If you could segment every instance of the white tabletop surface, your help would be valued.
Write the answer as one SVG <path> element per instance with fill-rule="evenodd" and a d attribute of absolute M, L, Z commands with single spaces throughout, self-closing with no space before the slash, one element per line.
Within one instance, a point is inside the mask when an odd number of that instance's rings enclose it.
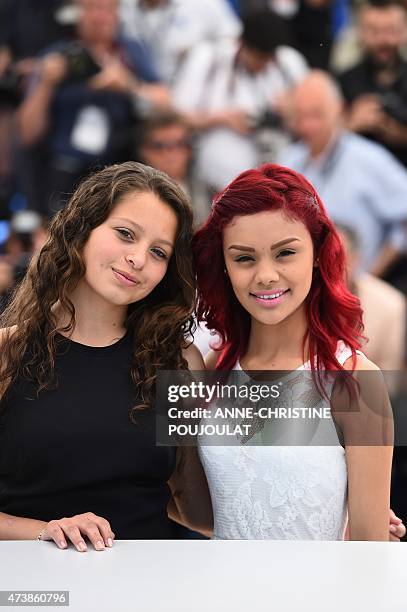
<path fill-rule="evenodd" d="M 51 542 L 0 542 L 0 590 L 70 590 L 70 607 L 45 607 L 54 610 L 113 612 L 264 612 L 407 612 L 407 544 L 401 543 L 345 542 L 241 541 L 117 541 L 112 549 L 79 553 L 72 548 L 60 551 Z M 0 610 L 22 610 L 21 607 L 0 608 Z"/>

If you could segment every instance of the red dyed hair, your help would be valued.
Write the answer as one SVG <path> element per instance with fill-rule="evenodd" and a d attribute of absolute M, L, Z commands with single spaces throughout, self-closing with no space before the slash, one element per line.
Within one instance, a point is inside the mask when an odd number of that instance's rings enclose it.
<path fill-rule="evenodd" d="M 198 284 L 198 299 L 197 312 L 198 320 L 206 322 L 209 329 L 216 330 L 221 337 L 220 354 L 216 368 L 228 370 L 242 357 L 247 349 L 250 331 L 250 315 L 237 300 L 228 276 L 224 273 L 225 265 L 222 246 L 224 229 L 236 216 L 249 215 L 269 210 L 281 210 L 289 218 L 301 221 L 307 227 L 312 239 L 315 257 L 319 260 L 306 301 L 306 312 L 308 327 L 304 340 L 309 342 L 310 363 L 314 375 L 323 370 L 344 370 L 336 357 L 337 344 L 340 339 L 351 349 L 354 365 L 357 351 L 361 345 L 363 326 L 360 302 L 346 287 L 344 250 L 337 232 L 313 186 L 300 174 L 288 168 L 273 164 L 265 164 L 259 168 L 243 172 L 224 189 L 214 200 L 211 213 L 205 224 L 196 232 L 193 242 Z M 321 377 L 317 374 L 317 380 L 321 383 Z"/>

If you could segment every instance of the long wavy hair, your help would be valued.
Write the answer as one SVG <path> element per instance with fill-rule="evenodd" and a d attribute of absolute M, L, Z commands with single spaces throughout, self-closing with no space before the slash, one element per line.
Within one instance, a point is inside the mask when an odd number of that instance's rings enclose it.
<path fill-rule="evenodd" d="M 357 349 L 361 346 L 363 328 L 362 313 L 359 300 L 349 292 L 346 286 L 344 250 L 337 232 L 313 186 L 300 174 L 290 169 L 274 164 L 265 164 L 257 169 L 249 170 L 241 174 L 226 187 L 214 200 L 211 213 L 205 224 L 195 234 L 193 244 L 198 286 L 197 318 L 219 334 L 221 342 L 217 348 L 219 354 L 216 369 L 231 369 L 247 350 L 250 332 L 250 316 L 237 299 L 228 276 L 224 274 L 225 264 L 222 245 L 224 228 L 237 216 L 250 215 L 265 211 L 281 210 L 288 218 L 300 221 L 307 227 L 312 239 L 315 257 L 319 262 L 319 266 L 315 268 L 309 293 L 306 299 L 307 330 L 303 342 L 303 351 L 308 340 L 310 362 L 313 375 L 319 387 L 323 387 L 321 370 L 344 370 L 336 357 L 337 344 L 340 339 L 351 349 L 354 363 Z"/>
<path fill-rule="evenodd" d="M 105 221 L 119 200 L 127 194 L 137 192 L 151 192 L 172 208 L 178 219 L 174 251 L 164 278 L 147 297 L 128 306 L 125 327 L 133 331 L 134 347 L 131 375 L 135 386 L 135 397 L 139 403 L 133 407 L 132 418 L 136 415 L 134 410 L 151 406 L 154 393 L 157 369 L 178 369 L 188 367 L 181 351 L 187 345 L 186 338 L 193 326 L 192 316 L 196 291 L 191 249 L 193 215 L 188 199 L 180 187 L 164 173 L 134 161 L 108 167 L 86 178 L 79 186 L 64 209 L 57 213 L 51 224 L 49 239 L 37 257 L 33 258 L 25 277 L 17 289 L 9 306 L 0 318 L 0 327 L 6 329 L 1 348 L 0 388 L 4 397 L 14 380 L 22 376 L 34 381 L 39 392 L 56 387 L 55 360 L 58 333 L 69 334 L 75 327 L 75 309 L 70 296 L 85 272 L 82 252 L 91 232 Z M 57 327 L 53 311 L 57 303 L 71 318 L 65 327 Z"/>

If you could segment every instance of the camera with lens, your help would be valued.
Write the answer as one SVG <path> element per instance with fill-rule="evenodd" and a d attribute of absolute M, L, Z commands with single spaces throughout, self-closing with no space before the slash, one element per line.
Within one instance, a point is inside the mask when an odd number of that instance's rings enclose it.
<path fill-rule="evenodd" d="M 251 116 L 253 130 L 274 129 L 278 129 L 282 127 L 282 121 L 280 116 L 276 113 L 269 109 L 258 115 Z"/>
<path fill-rule="evenodd" d="M 397 93 L 389 91 L 385 93 L 380 96 L 380 100 L 383 111 L 391 117 L 398 122 L 402 124 L 407 125 L 407 107 L 406 103 Z"/>
<path fill-rule="evenodd" d="M 79 82 L 87 80 L 99 73 L 101 69 L 89 52 L 80 42 L 76 41 L 68 44 L 62 51 L 62 54 L 67 64 L 67 74 L 64 80 L 71 82 Z"/>
<path fill-rule="evenodd" d="M 13 65 L 10 65 L 0 78 L 0 107 L 9 107 L 14 108 L 18 106 L 22 99 L 22 77 Z"/>

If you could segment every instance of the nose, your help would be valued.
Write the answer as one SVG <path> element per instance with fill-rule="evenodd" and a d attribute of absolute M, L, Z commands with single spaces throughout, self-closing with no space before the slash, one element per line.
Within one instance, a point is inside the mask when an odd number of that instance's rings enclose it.
<path fill-rule="evenodd" d="M 279 275 L 278 271 L 274 265 L 270 262 L 265 262 L 258 266 L 255 277 L 255 282 L 259 285 L 266 287 L 271 285 L 279 280 Z"/>
<path fill-rule="evenodd" d="M 134 269 L 138 270 L 142 270 L 146 264 L 147 254 L 147 249 L 139 244 L 136 248 L 132 249 L 132 251 L 127 254 L 125 258 L 127 263 L 129 263 Z"/>

